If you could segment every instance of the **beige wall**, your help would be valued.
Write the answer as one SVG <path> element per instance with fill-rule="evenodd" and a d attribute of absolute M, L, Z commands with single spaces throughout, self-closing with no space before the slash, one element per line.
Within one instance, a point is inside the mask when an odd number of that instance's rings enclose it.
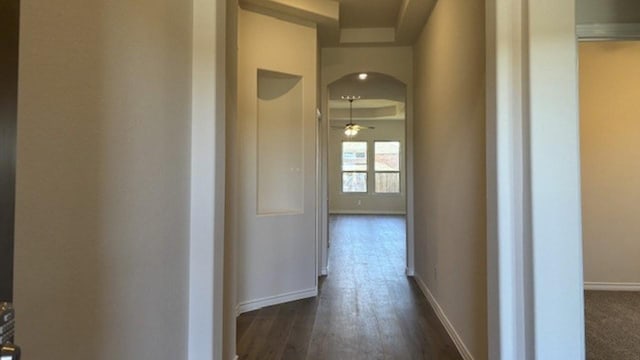
<path fill-rule="evenodd" d="M 376 213 L 385 214 L 406 214 L 406 170 L 405 161 L 406 157 L 405 140 L 405 122 L 397 120 L 376 120 L 372 121 L 359 121 L 355 123 L 376 128 L 360 131 L 356 137 L 349 139 L 344 135 L 344 131 L 332 128 L 329 133 L 329 174 L 329 212 L 333 214 L 347 213 L 360 214 Z M 400 170 L 401 180 L 401 192 L 397 194 L 375 194 L 374 189 L 373 152 L 375 141 L 401 141 L 401 166 Z M 368 194 L 342 193 L 342 175 L 341 152 L 343 141 L 366 141 L 368 146 L 368 161 L 369 165 L 368 180 Z"/>
<path fill-rule="evenodd" d="M 235 138 L 229 140 L 236 145 L 234 158 L 229 160 L 237 169 L 236 186 L 231 213 L 237 244 L 237 285 L 239 310 L 243 312 L 277 303 L 315 295 L 317 291 L 317 276 L 315 264 L 316 250 L 316 98 L 317 67 L 316 46 L 316 28 L 297 24 L 242 9 L 239 11 L 238 54 L 238 118 Z M 263 187 L 263 178 L 275 175 L 272 171 L 280 165 L 274 158 L 266 159 L 273 166 L 271 170 L 260 161 L 265 161 L 264 153 L 259 151 L 264 143 L 287 141 L 286 145 L 299 150 L 298 162 L 292 162 L 286 171 L 294 171 L 298 180 L 303 183 L 299 188 L 301 200 L 299 208 L 288 211 L 261 211 L 258 207 L 259 191 L 269 191 L 269 187 Z M 265 99 L 258 99 L 259 70 L 300 76 L 301 96 L 297 98 L 297 108 L 300 114 L 298 127 L 291 129 L 296 135 L 280 134 L 267 134 L 275 128 L 276 118 L 262 111 Z M 258 166 L 265 171 L 259 173 Z"/>
<path fill-rule="evenodd" d="M 640 253 L 640 223 L 637 218 L 640 213 L 640 169 L 637 165 L 640 154 L 640 109 L 637 104 L 640 97 L 640 42 L 592 42 L 580 44 L 580 89 L 582 177 L 584 277 L 586 282 L 625 283 L 640 283 L 640 263 L 637 258 Z"/>
<path fill-rule="evenodd" d="M 487 359 L 486 270 L 485 131 L 485 71 L 484 0 L 441 0 L 437 4 L 415 47 L 415 163 L 415 224 L 415 250 L 416 276 L 430 291 L 466 347 L 475 359 Z"/>
<path fill-rule="evenodd" d="M 25 0 L 22 5 L 16 230 L 15 299 L 18 316 L 17 336 L 27 359 L 186 359 L 187 292 L 188 278 L 191 52 L 191 3 L 178 0 L 95 0 L 53 0 L 44 2 Z"/>

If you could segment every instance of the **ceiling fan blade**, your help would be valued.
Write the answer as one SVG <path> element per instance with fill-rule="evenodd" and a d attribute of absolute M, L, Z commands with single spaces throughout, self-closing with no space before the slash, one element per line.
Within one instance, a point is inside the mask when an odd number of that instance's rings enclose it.
<path fill-rule="evenodd" d="M 370 130 L 375 129 L 375 127 L 365 126 L 357 125 L 353 125 L 353 128 L 357 130 L 369 129 Z"/>

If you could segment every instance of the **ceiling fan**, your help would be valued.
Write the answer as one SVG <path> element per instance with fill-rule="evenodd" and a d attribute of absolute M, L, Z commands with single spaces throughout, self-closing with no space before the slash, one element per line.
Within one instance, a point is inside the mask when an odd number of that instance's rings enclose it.
<path fill-rule="evenodd" d="M 344 132 L 347 137 L 352 137 L 358 134 L 359 131 L 365 129 L 375 129 L 375 127 L 362 126 L 357 124 L 353 124 L 353 101 L 360 99 L 360 96 L 342 96 L 341 99 L 349 101 L 350 105 L 349 122 L 344 127 L 340 126 L 332 126 L 333 128 L 344 129 Z"/>

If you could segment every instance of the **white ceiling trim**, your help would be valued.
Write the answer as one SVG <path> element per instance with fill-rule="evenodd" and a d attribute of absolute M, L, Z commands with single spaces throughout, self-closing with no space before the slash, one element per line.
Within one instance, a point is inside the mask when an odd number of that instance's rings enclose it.
<path fill-rule="evenodd" d="M 398 11 L 396 23 L 393 27 L 385 27 L 386 23 L 379 27 L 358 28 L 354 27 L 340 28 L 340 2 L 335 0 L 240 0 L 240 6 L 248 10 L 280 18 L 310 26 L 317 26 L 319 31 L 319 39 L 322 46 L 354 46 L 363 45 L 368 46 L 377 44 L 386 45 L 411 45 L 420 34 L 437 0 L 403 0 Z M 361 8 L 363 13 L 372 9 L 366 0 L 356 4 Z"/>
<path fill-rule="evenodd" d="M 581 24 L 577 25 L 577 36 L 580 41 L 595 41 L 618 40 L 640 40 L 640 23 L 610 23 L 608 24 Z"/>
<path fill-rule="evenodd" d="M 339 2 L 332 0 L 240 0 L 240 6 L 248 10 L 263 13 L 274 16 L 283 16 L 309 22 L 316 24 L 328 24 L 337 26 L 339 19 Z"/>

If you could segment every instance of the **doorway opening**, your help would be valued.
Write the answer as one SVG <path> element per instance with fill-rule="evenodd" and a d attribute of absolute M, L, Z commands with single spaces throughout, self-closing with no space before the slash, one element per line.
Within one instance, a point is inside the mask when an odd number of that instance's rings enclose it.
<path fill-rule="evenodd" d="M 389 246 L 390 253 L 398 253 L 395 264 L 403 274 L 409 268 L 410 250 L 407 226 L 407 196 L 410 183 L 407 168 L 408 151 L 407 140 L 407 88 L 406 84 L 386 74 L 371 72 L 357 72 L 346 75 L 327 86 L 325 103 L 327 120 L 320 132 L 325 134 L 324 170 L 322 176 L 328 202 L 323 218 L 326 237 L 321 238 L 321 253 L 327 253 L 320 260 L 323 270 L 320 274 L 327 275 L 330 271 L 334 259 L 336 267 L 342 261 L 337 259 L 345 252 L 360 251 L 364 254 L 369 254 L 373 251 L 386 252 L 378 246 Z M 350 242 L 352 249 L 343 249 L 344 243 L 333 252 L 331 248 L 333 240 Z M 369 247 L 359 241 L 370 241 Z M 379 241 L 387 245 L 372 243 Z"/>
<path fill-rule="evenodd" d="M 637 221 L 640 199 L 640 170 L 632 165 L 640 155 L 640 150 L 637 145 L 640 140 L 640 125 L 637 120 L 640 116 L 637 100 L 640 89 L 640 72 L 636 69 L 640 55 L 640 42 L 611 38 L 607 41 L 584 41 L 579 43 L 579 62 L 581 163 L 583 254 L 584 263 L 586 358 L 591 359 L 637 359 L 640 355 L 640 343 L 636 334 L 640 334 L 640 265 L 637 260 L 640 244 L 637 240 L 640 233 L 640 226 Z"/>

